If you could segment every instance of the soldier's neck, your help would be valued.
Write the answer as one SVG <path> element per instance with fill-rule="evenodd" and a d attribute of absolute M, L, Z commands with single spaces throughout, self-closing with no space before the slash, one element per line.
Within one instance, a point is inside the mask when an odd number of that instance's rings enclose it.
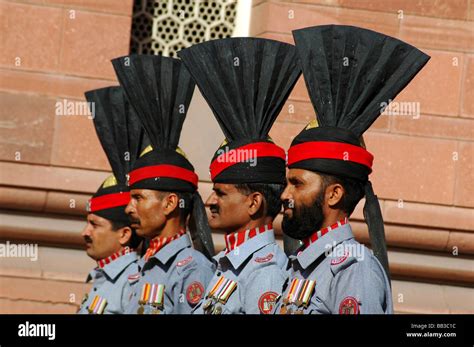
<path fill-rule="evenodd" d="M 228 230 L 227 233 L 231 233 L 238 232 L 243 230 L 252 229 L 266 225 L 273 222 L 273 219 L 270 217 L 263 217 L 257 219 L 251 220 L 246 224 L 240 227 L 236 230 Z"/>
<path fill-rule="evenodd" d="M 326 215 L 322 224 L 321 229 L 332 225 L 343 219 L 349 216 L 344 211 L 340 210 L 332 210 Z"/>
<path fill-rule="evenodd" d="M 172 218 L 167 220 L 163 228 L 160 233 L 153 238 L 153 239 L 159 237 L 172 237 L 177 234 L 182 230 L 185 230 L 185 226 L 181 222 L 180 218 Z"/>

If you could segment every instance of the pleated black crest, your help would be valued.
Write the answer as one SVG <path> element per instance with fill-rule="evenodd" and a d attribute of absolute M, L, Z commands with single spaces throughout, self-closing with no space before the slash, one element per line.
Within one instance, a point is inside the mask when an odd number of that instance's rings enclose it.
<path fill-rule="evenodd" d="M 179 60 L 167 57 L 146 55 L 132 55 L 111 60 L 119 81 L 144 127 L 150 141 L 154 149 L 166 148 L 175 150 L 178 145 L 181 131 L 192 96 L 195 85 L 189 73 Z"/>
<path fill-rule="evenodd" d="M 98 137 L 106 154 L 118 184 L 125 185 L 126 181 L 126 175 L 131 169 L 139 155 L 143 143 L 144 131 L 134 111 L 128 102 L 122 88 L 117 86 L 113 86 L 89 91 L 85 93 L 86 100 L 93 104 L 90 111 L 93 111 L 93 120 Z"/>
<path fill-rule="evenodd" d="M 332 126 L 348 129 L 358 136 L 364 133 L 383 111 L 383 106 L 389 103 L 408 84 L 427 62 L 430 57 L 414 47 L 397 39 L 370 30 L 350 26 L 327 25 L 311 27 L 293 31 L 294 37 L 306 84 L 311 100 L 317 114 L 319 126 Z"/>
<path fill-rule="evenodd" d="M 205 42 L 182 50 L 178 54 L 195 80 L 201 92 L 210 106 L 227 140 L 232 141 L 246 139 L 266 139 L 269 132 L 275 120 L 289 95 L 301 72 L 297 59 L 297 55 L 294 46 L 284 43 L 272 40 L 257 38 L 228 38 Z"/>

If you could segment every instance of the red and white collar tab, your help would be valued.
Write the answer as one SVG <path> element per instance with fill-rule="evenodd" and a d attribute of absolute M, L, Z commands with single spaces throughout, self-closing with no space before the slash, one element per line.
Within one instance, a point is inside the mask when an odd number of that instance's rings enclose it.
<path fill-rule="evenodd" d="M 302 241 L 305 247 L 306 248 L 323 236 L 329 232 L 338 228 L 348 223 L 348 219 L 349 218 L 345 217 L 332 225 L 321 229 L 314 233 L 310 236 Z"/>
<path fill-rule="evenodd" d="M 121 250 L 117 252 L 116 252 L 110 256 L 103 259 L 97 261 L 98 266 L 99 268 L 103 268 L 108 264 L 109 264 L 120 257 L 129 253 L 134 252 L 134 250 L 127 246 L 128 247 L 125 247 Z"/>
<path fill-rule="evenodd" d="M 270 230 L 273 230 L 273 226 L 271 222 L 269 224 L 251 229 L 243 230 L 225 235 L 226 253 L 227 253 L 233 250 L 238 247 L 246 241 L 258 235 Z"/>

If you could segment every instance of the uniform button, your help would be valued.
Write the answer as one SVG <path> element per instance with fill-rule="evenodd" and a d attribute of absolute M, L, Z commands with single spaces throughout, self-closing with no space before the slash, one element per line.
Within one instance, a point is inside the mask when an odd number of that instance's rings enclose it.
<path fill-rule="evenodd" d="M 97 291 L 97 288 L 93 288 L 94 291 Z"/>
<path fill-rule="evenodd" d="M 217 276 L 221 276 L 221 272 L 217 272 Z"/>

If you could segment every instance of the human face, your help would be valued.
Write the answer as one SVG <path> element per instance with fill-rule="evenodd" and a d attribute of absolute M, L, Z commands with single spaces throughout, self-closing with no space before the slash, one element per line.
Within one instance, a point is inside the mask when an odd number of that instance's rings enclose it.
<path fill-rule="evenodd" d="M 251 219 L 248 210 L 250 203 L 248 196 L 242 193 L 232 184 L 215 183 L 213 186 L 213 192 L 206 201 L 206 204 L 210 205 L 210 210 L 211 214 L 209 220 L 209 225 L 212 229 L 222 231 L 227 233 L 237 231 L 241 229 L 247 225 Z"/>
<path fill-rule="evenodd" d="M 307 170 L 297 169 L 290 169 L 287 176 L 287 185 L 281 196 L 284 208 L 284 217 L 282 223 L 283 232 L 289 236 L 296 239 L 303 239 L 320 229 L 324 220 L 323 206 L 324 200 L 324 194 L 322 180 L 318 174 Z"/>
<path fill-rule="evenodd" d="M 86 251 L 89 257 L 97 261 L 105 258 L 120 250 L 122 246 L 120 242 L 121 234 L 112 228 L 112 223 L 108 220 L 95 214 L 91 213 L 87 217 L 87 224 L 81 234 L 85 241 L 86 245 Z"/>
<path fill-rule="evenodd" d="M 166 217 L 164 211 L 163 200 L 158 191 L 146 189 L 132 189 L 130 192 L 131 199 L 125 210 L 125 211 L 129 216 L 131 223 L 131 227 L 135 229 L 137 235 L 143 237 L 151 239 L 158 235 L 163 228 L 166 222 Z"/>

